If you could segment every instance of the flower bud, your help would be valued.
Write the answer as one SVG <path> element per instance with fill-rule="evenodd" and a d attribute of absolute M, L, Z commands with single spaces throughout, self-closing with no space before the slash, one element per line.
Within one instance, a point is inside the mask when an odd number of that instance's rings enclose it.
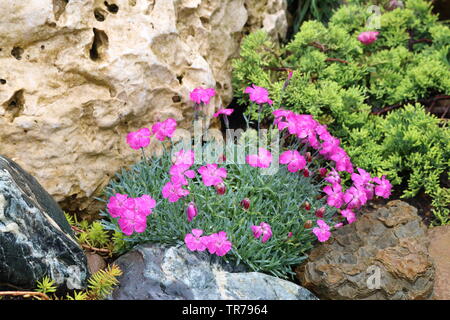
<path fill-rule="evenodd" d="M 196 215 L 197 215 L 198 211 L 198 210 L 194 202 L 190 202 L 188 205 L 186 212 L 187 216 L 189 222 L 191 222 Z"/>
<path fill-rule="evenodd" d="M 305 155 L 305 159 L 308 161 L 306 162 L 311 162 L 312 161 L 312 157 L 310 152 L 306 152 Z"/>
<path fill-rule="evenodd" d="M 322 208 L 317 209 L 315 212 L 316 217 L 323 218 L 324 215 L 326 210 L 325 207 L 320 207 Z"/>
<path fill-rule="evenodd" d="M 323 178 L 327 175 L 328 171 L 326 168 L 320 168 L 319 171 L 320 176 Z"/>
<path fill-rule="evenodd" d="M 309 177 L 310 175 L 310 173 L 308 169 L 306 167 L 303 171 L 304 178 L 305 177 Z"/>
<path fill-rule="evenodd" d="M 226 192 L 226 187 L 224 183 L 220 183 L 220 184 L 215 185 L 215 189 L 217 194 L 220 195 L 224 195 Z"/>
<path fill-rule="evenodd" d="M 313 224 L 312 220 L 307 220 L 304 224 L 304 228 L 307 229 L 308 229 L 312 228 Z"/>
<path fill-rule="evenodd" d="M 246 210 L 248 210 L 250 206 L 250 200 L 248 198 L 244 198 L 240 203 L 242 207 Z"/>
<path fill-rule="evenodd" d="M 303 204 L 304 209 L 308 211 L 311 209 L 311 204 L 307 201 L 306 200 Z"/>
<path fill-rule="evenodd" d="M 288 233 L 288 238 L 291 238 L 293 235 L 293 233 L 291 232 Z"/>

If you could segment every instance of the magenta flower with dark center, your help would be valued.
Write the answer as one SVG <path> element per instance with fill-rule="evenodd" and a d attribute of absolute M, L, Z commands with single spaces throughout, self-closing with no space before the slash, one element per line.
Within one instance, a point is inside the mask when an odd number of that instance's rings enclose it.
<path fill-rule="evenodd" d="M 339 184 L 334 184 L 331 186 L 326 186 L 323 190 L 327 195 L 327 204 L 332 207 L 334 207 L 338 209 L 342 207 L 344 199 L 343 200 L 344 195 L 342 192 L 342 186 Z"/>
<path fill-rule="evenodd" d="M 143 128 L 137 131 L 128 133 L 127 138 L 127 142 L 129 146 L 133 149 L 138 150 L 138 149 L 147 147 L 150 143 L 150 136 L 151 134 L 149 129 L 147 128 Z"/>

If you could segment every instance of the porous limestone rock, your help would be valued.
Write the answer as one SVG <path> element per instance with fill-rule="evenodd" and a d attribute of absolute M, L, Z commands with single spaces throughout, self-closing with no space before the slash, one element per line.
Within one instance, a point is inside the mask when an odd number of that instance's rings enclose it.
<path fill-rule="evenodd" d="M 119 278 L 119 284 L 109 299 L 118 300 L 219 300 L 315 300 L 318 299 L 308 291 L 292 282 L 257 272 L 246 272 L 242 266 L 237 267 L 226 264 L 221 259 L 206 252 L 190 252 L 184 245 L 179 247 L 167 247 L 156 244 L 146 244 L 138 247 L 117 259 L 115 263 L 122 269 L 123 275 Z"/>
<path fill-rule="evenodd" d="M 335 231 L 329 241 L 320 245 L 313 249 L 306 263 L 297 268 L 297 274 L 301 284 L 321 298 L 328 299 L 344 299 L 399 300 L 426 299 L 430 297 L 433 289 L 435 271 L 432 259 L 428 253 L 428 244 L 427 229 L 417 214 L 417 209 L 401 201 L 391 201 L 384 207 L 370 211 L 361 216 L 355 223 L 345 226 Z"/>
<path fill-rule="evenodd" d="M 232 96 L 231 79 L 231 59 L 237 56 L 243 34 L 262 27 L 275 37 L 284 37 L 287 27 L 285 0 L 20 0 L 0 1 L 2 16 L 0 20 L 0 152 L 16 161 L 32 174 L 66 210 L 83 210 L 91 206 L 93 196 L 98 194 L 117 170 L 136 161 L 141 156 L 126 145 L 125 138 L 127 133 L 142 127 L 148 127 L 157 121 L 172 117 L 178 120 L 181 128 L 189 129 L 192 117 L 192 104 L 189 100 L 189 92 L 197 86 L 214 87 L 218 93 L 206 110 L 210 117 L 217 108 L 230 102 Z"/>
<path fill-rule="evenodd" d="M 78 244 L 68 223 L 62 211 L 51 197 L 39 184 L 33 177 L 7 158 L 0 156 L 0 287 L 7 286 L 29 289 L 36 289 L 36 282 L 41 280 L 45 276 L 52 278 L 61 288 L 74 289 L 80 289 L 85 287 L 88 274 L 86 259 L 82 249 Z"/>
<path fill-rule="evenodd" d="M 430 243 L 429 252 L 434 262 L 436 271 L 435 272 L 435 281 L 432 299 L 439 300 L 450 300 L 450 225 L 445 226 L 440 226 L 429 229 L 428 234 Z"/>

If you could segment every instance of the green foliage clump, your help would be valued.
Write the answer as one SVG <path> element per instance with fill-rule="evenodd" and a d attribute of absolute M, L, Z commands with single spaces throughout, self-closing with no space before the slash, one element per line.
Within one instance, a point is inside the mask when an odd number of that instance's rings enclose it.
<path fill-rule="evenodd" d="M 380 25 L 378 40 L 369 45 L 363 45 L 356 39 L 360 32 L 367 31 L 366 23 L 372 14 L 367 10 L 369 2 L 354 0 L 339 8 L 332 16 L 327 27 L 318 21 L 309 21 L 304 23 L 292 41 L 282 48 L 274 49 L 274 45 L 262 30 L 251 34 L 243 41 L 240 57 L 234 61 L 233 83 L 239 103 L 249 105 L 248 96 L 243 93 L 244 88 L 252 84 L 265 87 L 269 90 L 275 108 L 286 108 L 300 113 L 311 114 L 323 124 L 327 124 L 333 134 L 340 138 L 355 165 L 372 171 L 375 175 L 386 174 L 391 181 L 398 185 L 402 185 L 404 197 L 412 197 L 422 190 L 433 198 L 433 207 L 438 223 L 448 223 L 450 206 L 448 185 L 450 133 L 446 122 L 435 117 L 426 111 L 423 105 L 432 105 L 434 97 L 450 94 L 450 28 L 437 21 L 437 17 L 432 14 L 429 2 L 422 0 L 405 0 L 403 8 L 389 9 L 389 1 L 376 1 L 381 8 Z M 246 111 L 251 119 L 256 119 L 257 112 L 251 107 Z M 294 70 L 293 76 L 286 88 L 288 70 Z M 266 109 L 264 115 L 271 118 L 271 110 Z"/>
<path fill-rule="evenodd" d="M 147 219 L 147 229 L 142 233 L 136 233 L 124 238 L 126 250 L 139 243 L 151 242 L 172 245 L 184 245 L 184 237 L 194 229 L 202 229 L 205 236 L 225 230 L 232 245 L 231 251 L 222 258 L 236 264 L 245 263 L 251 270 L 265 272 L 285 278 L 293 274 L 292 267 L 303 261 L 316 238 L 311 228 L 319 218 L 315 216 L 315 209 L 326 207 L 324 219 L 328 223 L 337 210 L 326 206 L 325 199 L 318 199 L 324 182 L 314 178 L 288 172 L 284 166 L 274 174 L 261 174 L 260 169 L 249 166 L 243 159 L 237 159 L 246 152 L 238 152 L 237 145 L 231 144 L 231 149 L 227 149 L 226 162 L 218 165 L 227 169 L 227 177 L 224 181 L 227 193 L 218 196 L 214 187 L 205 187 L 199 174 L 191 180 L 188 187 L 191 195 L 174 203 L 163 198 L 161 191 L 164 185 L 170 181 L 169 170 L 173 163 L 170 152 L 165 152 L 162 157 L 138 163 L 128 170 L 123 170 L 118 176 L 105 190 L 107 200 L 117 193 L 126 194 L 130 197 L 139 197 L 145 194 L 153 196 L 157 203 L 152 213 Z M 262 221 L 270 224 L 274 236 L 267 243 L 262 243 L 260 239 L 255 239 L 251 230 L 251 225 L 259 225 Z M 186 208 L 189 201 L 194 201 L 199 214 L 189 223 L 186 214 Z M 103 222 L 107 228 L 116 231 L 120 231 L 117 220 Z M 210 154 L 205 150 L 218 150 L 212 143 L 204 145 L 203 154 Z M 246 198 L 250 200 L 250 208 L 245 211 L 240 202 Z M 309 167 L 312 175 L 316 172 L 318 163 L 312 162 Z M 307 210 L 302 206 L 307 200 L 311 205 L 311 209 Z M 250 132 L 245 141 L 239 140 L 244 145 L 252 139 Z M 213 158 L 218 159 L 223 152 L 218 152 Z M 193 169 L 198 169 L 199 165 L 194 164 Z M 216 159 L 205 163 L 216 163 Z M 108 211 L 102 215 L 109 217 Z M 289 237 L 291 231 L 293 236 Z"/>
<path fill-rule="evenodd" d="M 123 235 L 121 232 L 112 232 L 105 229 L 101 221 L 94 221 L 90 223 L 86 220 L 79 221 L 75 216 L 65 213 L 65 216 L 70 225 L 75 229 L 77 241 L 83 246 L 84 245 L 90 248 L 100 249 L 104 251 L 108 251 L 110 254 L 121 251 L 123 246 L 124 246 Z"/>
<path fill-rule="evenodd" d="M 117 279 L 123 273 L 118 266 L 113 264 L 109 266 L 104 270 L 100 270 L 91 276 L 88 281 L 88 289 L 81 291 L 75 291 L 71 294 L 67 294 L 66 297 L 62 297 L 55 294 L 57 290 L 57 285 L 55 281 L 47 276 L 45 276 L 42 280 L 37 282 L 37 287 L 35 291 L 46 295 L 48 299 L 53 300 L 101 300 L 107 297 L 119 283 Z M 36 298 L 41 299 L 41 296 Z"/>

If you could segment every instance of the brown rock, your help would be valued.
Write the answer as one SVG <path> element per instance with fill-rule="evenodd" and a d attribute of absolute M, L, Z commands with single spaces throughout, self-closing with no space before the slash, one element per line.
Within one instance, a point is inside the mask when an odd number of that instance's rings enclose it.
<path fill-rule="evenodd" d="M 434 227 L 428 231 L 430 241 L 429 252 L 434 262 L 436 270 L 434 290 L 432 298 L 436 300 L 450 300 L 450 226 L 442 226 L 438 227 Z"/>
<path fill-rule="evenodd" d="M 317 246 L 311 253 L 307 262 L 297 269 L 297 276 L 303 286 L 309 289 L 322 299 L 374 299 L 378 300 L 415 299 L 428 299 L 432 293 L 434 278 L 434 269 L 433 262 L 428 253 L 427 228 L 423 224 L 415 208 L 401 201 L 391 201 L 384 207 L 378 208 L 364 214 L 355 223 L 336 230 L 330 240 Z"/>
<path fill-rule="evenodd" d="M 100 270 L 105 268 L 106 267 L 106 263 L 104 259 L 99 255 L 91 252 L 87 252 L 86 254 L 87 258 L 87 262 L 90 273 L 93 274 Z"/>

